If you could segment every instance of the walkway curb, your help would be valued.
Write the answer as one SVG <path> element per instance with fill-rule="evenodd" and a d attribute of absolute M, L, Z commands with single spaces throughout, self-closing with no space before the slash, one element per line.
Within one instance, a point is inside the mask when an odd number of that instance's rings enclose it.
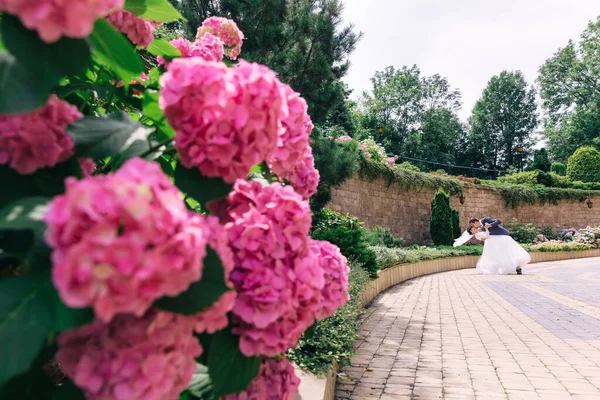
<path fill-rule="evenodd" d="M 370 282 L 361 295 L 362 301 L 365 306 L 385 290 L 411 279 L 431 274 L 461 269 L 474 268 L 480 256 L 458 256 L 460 257 L 444 258 L 423 261 L 415 263 L 397 265 L 380 271 L 378 278 Z M 337 374 L 330 372 L 327 376 L 319 379 L 323 396 L 318 399 L 314 396 L 314 386 L 305 379 L 301 379 L 300 392 L 296 399 L 334 400 L 335 387 Z M 551 252 L 530 252 L 532 259 L 531 263 L 537 263 L 581 258 L 600 257 L 600 248 L 595 250 Z M 306 397 L 308 393 L 312 393 L 310 397 Z"/>

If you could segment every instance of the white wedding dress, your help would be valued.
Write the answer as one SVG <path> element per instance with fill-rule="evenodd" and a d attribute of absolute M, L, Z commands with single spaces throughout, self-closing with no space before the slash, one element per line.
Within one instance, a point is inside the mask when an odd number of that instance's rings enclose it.
<path fill-rule="evenodd" d="M 486 232 L 478 232 L 474 236 L 480 240 L 484 240 L 484 245 L 483 252 L 477 264 L 476 271 L 482 274 L 498 274 L 502 275 L 509 274 L 516 274 L 516 268 L 525 266 L 531 261 L 531 257 L 525 249 L 509 236 L 497 235 L 490 235 Z"/>

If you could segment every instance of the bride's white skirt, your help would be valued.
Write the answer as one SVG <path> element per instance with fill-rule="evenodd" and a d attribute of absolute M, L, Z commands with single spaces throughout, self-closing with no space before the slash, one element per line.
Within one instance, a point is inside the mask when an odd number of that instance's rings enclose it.
<path fill-rule="evenodd" d="M 531 261 L 531 257 L 528 252 L 509 236 L 502 236 L 490 236 L 484 243 L 483 253 L 478 262 L 476 268 L 477 272 L 484 274 L 515 274 L 517 266 L 523 267 Z"/>

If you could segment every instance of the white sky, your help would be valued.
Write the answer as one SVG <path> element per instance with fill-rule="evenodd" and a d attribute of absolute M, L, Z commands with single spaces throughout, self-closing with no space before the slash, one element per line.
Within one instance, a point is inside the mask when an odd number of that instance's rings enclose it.
<path fill-rule="evenodd" d="M 600 0 L 345 0 L 344 21 L 355 25 L 364 35 L 351 57 L 351 68 L 345 80 L 354 91 L 353 98 L 371 88 L 370 79 L 375 72 L 391 65 L 398 68 L 417 64 L 423 74 L 430 75 L 437 73 L 448 78 L 452 87 L 460 89 L 464 105 L 459 114 L 462 120 L 466 120 L 489 79 L 503 70 L 522 70 L 529 84 L 534 84 L 539 66 L 572 38 L 577 41 L 589 21 L 600 15 Z"/>

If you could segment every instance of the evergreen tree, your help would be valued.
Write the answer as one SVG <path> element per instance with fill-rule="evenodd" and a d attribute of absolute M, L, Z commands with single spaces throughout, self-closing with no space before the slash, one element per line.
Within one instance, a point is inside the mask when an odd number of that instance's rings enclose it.
<path fill-rule="evenodd" d="M 349 65 L 348 56 L 353 51 L 360 36 L 351 25 L 343 25 L 342 18 L 343 4 L 341 0 L 170 0 L 182 13 L 188 21 L 185 27 L 189 39 L 193 39 L 198 28 L 204 19 L 216 15 L 233 19 L 246 36 L 242 50 L 242 59 L 267 65 L 278 73 L 279 78 L 301 94 L 309 103 L 309 112 L 314 123 L 320 124 L 325 122 L 332 110 L 343 108 L 348 91 L 341 79 L 347 72 Z"/>
<path fill-rule="evenodd" d="M 454 237 L 452 210 L 450 206 L 449 197 L 446 193 L 439 189 L 431 202 L 431 208 L 430 231 L 433 242 L 436 245 L 452 245 Z"/>
<path fill-rule="evenodd" d="M 542 148 L 534 151 L 533 161 L 531 167 L 532 169 L 536 170 L 540 170 L 545 172 L 549 172 L 552 164 L 549 159 L 548 153 L 546 149 Z"/>

